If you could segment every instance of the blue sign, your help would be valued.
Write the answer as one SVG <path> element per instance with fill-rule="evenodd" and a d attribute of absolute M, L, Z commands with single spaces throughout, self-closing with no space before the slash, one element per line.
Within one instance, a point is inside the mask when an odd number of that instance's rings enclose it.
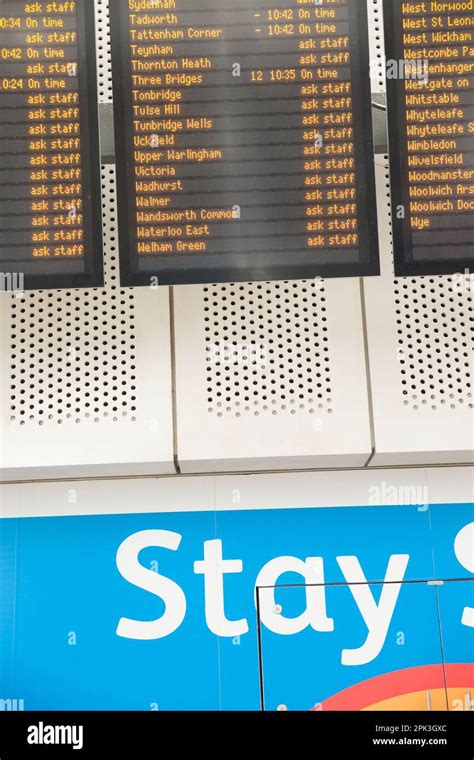
<path fill-rule="evenodd" d="M 329 709 L 362 708 L 431 690 L 441 698 L 439 678 L 451 677 L 453 693 L 473 687 L 474 639 L 474 510 L 471 504 L 429 506 L 367 506 L 340 508 L 275 509 L 11 519 L 0 519 L 0 706 L 4 709 L 50 710 L 260 709 L 262 695 L 267 709 Z M 444 578 L 443 586 L 426 583 Z M 261 623 L 257 626 L 257 596 Z M 258 673 L 262 660 L 263 684 Z"/>

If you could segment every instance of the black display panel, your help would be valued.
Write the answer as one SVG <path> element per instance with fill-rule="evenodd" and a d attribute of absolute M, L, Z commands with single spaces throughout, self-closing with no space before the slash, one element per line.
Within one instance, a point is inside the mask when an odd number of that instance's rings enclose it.
<path fill-rule="evenodd" d="M 384 0 L 384 21 L 386 41 L 389 142 L 393 231 L 396 276 L 462 273 L 473 268 L 474 260 L 474 0 L 443 2 L 403 2 L 399 0 Z"/>
<path fill-rule="evenodd" d="M 98 286 L 103 284 L 100 172 L 97 103 L 94 7 L 94 0 L 77 0 L 73 2 L 25 2 L 21 0 L 1 0 L 0 7 L 0 271 L 2 281 L 0 288 L 9 289 L 12 281 L 26 289 Z"/>
<path fill-rule="evenodd" d="M 204 0 L 115 0 L 110 4 L 119 213 L 121 280 L 124 285 L 170 284 L 375 274 L 379 271 L 373 156 L 366 0 Z"/>

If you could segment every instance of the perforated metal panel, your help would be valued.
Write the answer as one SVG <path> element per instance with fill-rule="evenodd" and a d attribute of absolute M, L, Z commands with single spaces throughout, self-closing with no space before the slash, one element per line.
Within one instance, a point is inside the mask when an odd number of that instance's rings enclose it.
<path fill-rule="evenodd" d="M 383 12 L 382 8 L 383 0 L 367 0 L 368 14 L 369 38 L 371 84 L 372 93 L 377 94 L 386 93 L 385 70 L 385 52 L 383 28 Z"/>
<path fill-rule="evenodd" d="M 114 166 L 102 166 L 102 200 L 106 287 L 102 289 L 34 291 L 16 295 L 1 294 L 0 309 L 2 378 L 1 391 L 1 434 L 0 465 L 2 478 L 67 476 L 74 475 L 173 472 L 170 348 L 169 333 L 169 295 L 167 290 L 119 288 Z"/>
<path fill-rule="evenodd" d="M 328 414 L 332 413 L 331 388 L 331 374 L 327 320 L 327 296 L 324 286 L 315 281 L 305 282 L 283 282 L 272 285 L 263 283 L 224 285 L 218 288 L 210 286 L 203 289 L 204 333 L 206 356 L 206 391 L 209 415 L 218 417 L 250 415 L 257 417 L 263 414 L 280 415 L 287 413 L 291 415 L 315 414 L 317 410 Z"/>
<path fill-rule="evenodd" d="M 474 418 L 472 408 L 472 376 L 473 372 L 472 327 L 474 315 L 473 285 L 472 278 L 457 275 L 407 278 L 394 278 L 391 233 L 388 162 L 385 155 L 376 158 L 382 277 L 364 280 L 376 451 L 372 464 L 387 464 L 463 462 L 473 461 L 474 435 Z"/>
<path fill-rule="evenodd" d="M 176 367 L 177 435 L 178 457 L 182 471 L 232 470 L 314 466 L 361 465 L 367 461 L 371 450 L 359 281 L 301 281 L 203 286 L 186 286 L 174 289 Z"/>
<path fill-rule="evenodd" d="M 109 19 L 109 0 L 95 0 L 96 30 L 96 46 L 97 62 L 99 103 L 112 103 L 113 98 L 112 93 L 112 78 Z"/>

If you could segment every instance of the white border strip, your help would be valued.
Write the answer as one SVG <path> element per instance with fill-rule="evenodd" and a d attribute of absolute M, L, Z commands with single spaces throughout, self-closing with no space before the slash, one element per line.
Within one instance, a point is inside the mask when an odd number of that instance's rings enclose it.
<path fill-rule="evenodd" d="M 474 467 L 454 467 L 362 470 L 325 472 L 180 477 L 119 480 L 54 482 L 0 485 L 0 518 L 129 514 L 192 511 L 335 507 L 419 503 L 474 503 Z"/>

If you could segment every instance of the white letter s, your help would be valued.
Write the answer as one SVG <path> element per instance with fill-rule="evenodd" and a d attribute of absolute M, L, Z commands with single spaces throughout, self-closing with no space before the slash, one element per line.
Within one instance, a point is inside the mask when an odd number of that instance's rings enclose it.
<path fill-rule="evenodd" d="M 165 606 L 165 611 L 161 617 L 152 621 L 138 621 L 123 617 L 119 621 L 116 631 L 117 635 L 126 638 L 144 640 L 151 640 L 164 637 L 172 633 L 181 625 L 186 613 L 186 597 L 180 586 L 166 577 L 146 568 L 139 563 L 138 558 L 141 551 L 147 547 L 163 547 L 174 551 L 178 549 L 182 536 L 176 532 L 155 529 L 141 531 L 131 535 L 122 542 L 117 551 L 116 560 L 117 567 L 120 573 L 128 582 L 153 594 L 163 599 Z"/>

